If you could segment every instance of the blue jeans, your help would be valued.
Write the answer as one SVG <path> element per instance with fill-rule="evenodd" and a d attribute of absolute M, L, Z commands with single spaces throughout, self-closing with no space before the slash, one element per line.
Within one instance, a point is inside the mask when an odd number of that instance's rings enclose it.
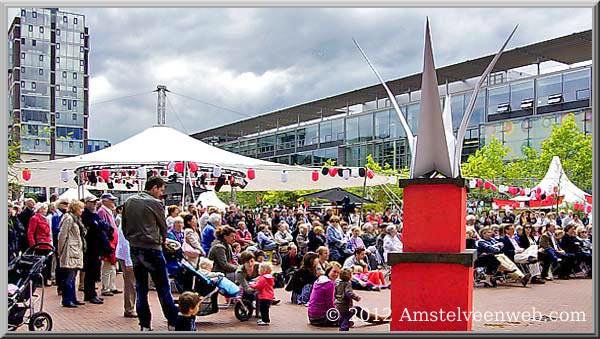
<path fill-rule="evenodd" d="M 62 274 L 61 288 L 62 290 L 62 304 L 64 305 L 68 304 L 72 302 L 77 302 L 76 289 L 75 282 L 78 269 L 61 268 Z"/>
<path fill-rule="evenodd" d="M 171 294 L 170 286 L 168 281 L 165 258 L 161 250 L 157 250 L 131 247 L 130 251 L 136 283 L 136 292 L 137 296 L 136 307 L 140 326 L 146 328 L 151 327 L 151 313 L 148 301 L 148 274 L 150 274 L 156 289 L 163 313 L 169 325 L 174 325 L 177 317 L 178 311 Z"/>

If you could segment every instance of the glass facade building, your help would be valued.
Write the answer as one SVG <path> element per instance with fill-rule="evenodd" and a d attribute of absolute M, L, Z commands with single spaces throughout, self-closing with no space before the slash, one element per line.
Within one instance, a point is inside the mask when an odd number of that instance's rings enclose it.
<path fill-rule="evenodd" d="M 580 130 L 590 135 L 592 130 L 591 87 L 591 65 L 551 73 L 529 76 L 520 76 L 509 81 L 507 76 L 494 75 L 496 83 L 490 84 L 492 77 L 479 93 L 464 141 L 463 161 L 491 140 L 491 136 L 498 138 L 512 150 L 506 158 L 523 156 L 523 146 L 529 146 L 539 150 L 541 142 L 550 135 L 554 123 L 560 123 L 569 113 L 573 113 Z M 382 165 L 386 163 L 395 168 L 409 167 L 410 155 L 403 128 L 397 115 L 387 99 L 362 105 L 362 111 L 337 115 L 316 121 L 297 124 L 242 137 L 236 140 L 216 144 L 216 146 L 235 153 L 280 163 L 320 166 L 328 159 L 332 159 L 345 166 L 360 166 L 365 165 L 367 155 L 371 154 L 375 160 Z M 449 94 L 452 111 L 452 118 L 455 135 L 472 94 L 472 88 Z M 399 97 L 400 107 L 413 131 L 418 131 L 419 101 Z M 441 96 L 441 105 L 445 104 L 447 97 Z"/>
<path fill-rule="evenodd" d="M 87 148 L 89 106 L 88 101 L 89 76 L 88 69 L 89 47 L 89 36 L 83 15 L 64 12 L 54 8 L 22 8 L 18 17 L 14 18 L 8 33 L 9 84 L 9 142 L 19 141 L 21 157 L 24 161 L 48 160 L 85 153 Z"/>
<path fill-rule="evenodd" d="M 88 144 L 87 148 L 86 153 L 91 153 L 111 146 L 110 142 L 106 140 L 94 139 L 88 139 Z"/>

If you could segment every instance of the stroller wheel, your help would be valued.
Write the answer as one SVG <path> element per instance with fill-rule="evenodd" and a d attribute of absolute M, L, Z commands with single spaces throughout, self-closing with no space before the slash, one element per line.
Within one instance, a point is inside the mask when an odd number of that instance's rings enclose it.
<path fill-rule="evenodd" d="M 252 302 L 248 300 L 243 300 L 243 299 L 238 302 L 235 305 L 234 309 L 234 313 L 237 319 L 243 322 L 249 320 L 252 316 L 254 308 Z"/>
<path fill-rule="evenodd" d="M 32 315 L 29 321 L 29 331 L 51 331 L 53 323 L 51 317 L 48 313 L 44 312 L 37 312 Z"/>

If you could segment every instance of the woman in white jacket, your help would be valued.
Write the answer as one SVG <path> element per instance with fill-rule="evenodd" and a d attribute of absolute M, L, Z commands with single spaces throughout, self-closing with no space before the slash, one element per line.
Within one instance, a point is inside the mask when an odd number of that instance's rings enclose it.
<path fill-rule="evenodd" d="M 67 212 L 63 216 L 60 223 L 60 231 L 58 235 L 57 253 L 60 267 L 65 271 L 65 276 L 62 298 L 62 306 L 73 308 L 86 303 L 78 301 L 75 288 L 75 280 L 78 270 L 83 269 L 83 257 L 86 247 L 85 238 L 86 230 L 81 221 L 84 205 L 81 201 L 75 200 L 68 205 Z"/>
<path fill-rule="evenodd" d="M 206 253 L 204 253 L 201 243 L 200 235 L 198 229 L 198 225 L 196 217 L 192 214 L 187 214 L 184 218 L 184 243 L 182 247 L 183 252 L 186 259 L 191 265 L 197 268 L 199 261 L 200 257 L 206 256 Z"/>
<path fill-rule="evenodd" d="M 387 263 L 387 257 L 389 252 L 403 252 L 403 245 L 398 235 L 398 231 L 396 225 L 391 225 L 386 228 L 387 235 L 384 238 L 384 242 L 383 246 L 384 252 L 384 259 Z"/>

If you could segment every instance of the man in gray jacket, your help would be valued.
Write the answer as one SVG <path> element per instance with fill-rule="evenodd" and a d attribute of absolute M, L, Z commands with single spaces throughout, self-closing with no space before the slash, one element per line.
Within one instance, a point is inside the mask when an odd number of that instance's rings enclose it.
<path fill-rule="evenodd" d="M 167 228 L 164 205 L 160 199 L 166 187 L 165 181 L 159 177 L 149 177 L 146 182 L 144 191 L 129 198 L 124 204 L 122 219 L 122 227 L 123 233 L 130 245 L 130 251 L 136 283 L 137 300 L 136 309 L 142 331 L 151 331 L 151 314 L 148 299 L 148 275 L 149 273 L 155 285 L 163 313 L 167 319 L 169 330 L 173 330 L 178 311 L 172 297 L 167 275 L 165 258 L 162 251 L 162 247 L 167 237 Z"/>

